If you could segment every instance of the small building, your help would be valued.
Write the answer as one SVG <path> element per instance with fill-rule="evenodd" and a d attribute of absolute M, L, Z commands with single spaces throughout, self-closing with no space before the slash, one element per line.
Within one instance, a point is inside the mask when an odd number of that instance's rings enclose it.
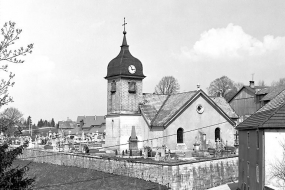
<path fill-rule="evenodd" d="M 237 128 L 239 135 L 239 187 L 242 189 L 256 189 L 261 190 L 267 187 L 271 187 L 273 189 L 282 189 L 281 186 L 285 187 L 284 177 L 281 181 L 274 173 L 278 172 L 277 168 L 283 165 L 283 176 L 285 172 L 285 95 L 285 89 L 278 94 L 273 98 L 255 113 L 237 126 Z"/>
<path fill-rule="evenodd" d="M 79 116 L 78 115 L 76 124 L 79 129 L 80 127 L 80 130 L 84 131 L 85 135 L 87 133 L 93 133 L 97 132 L 102 133 L 105 131 L 106 127 L 106 121 L 105 116 L 98 116 L 94 115 L 96 116 Z"/>
<path fill-rule="evenodd" d="M 75 121 L 73 121 L 70 119 L 68 117 L 66 121 L 59 121 L 58 124 L 59 128 L 58 126 L 58 131 L 66 135 L 71 133 L 71 131 L 73 131 L 76 127 L 77 126 Z"/>
<path fill-rule="evenodd" d="M 268 92 L 269 91 L 269 87 L 261 86 L 256 86 L 254 85 L 254 81 L 250 81 L 250 82 L 249 86 L 244 86 L 228 101 L 231 106 L 237 114 L 241 119 L 245 118 L 256 112 L 262 105 L 260 101 Z"/>
<path fill-rule="evenodd" d="M 266 104 L 282 91 L 285 90 L 285 86 L 277 86 L 273 87 L 263 86 L 256 86 L 254 85 L 254 81 L 248 81 L 250 82 L 249 86 L 244 86 L 228 101 L 231 106 L 240 118 L 239 122 L 241 122 L 248 117 L 253 114 L 259 109 Z"/>

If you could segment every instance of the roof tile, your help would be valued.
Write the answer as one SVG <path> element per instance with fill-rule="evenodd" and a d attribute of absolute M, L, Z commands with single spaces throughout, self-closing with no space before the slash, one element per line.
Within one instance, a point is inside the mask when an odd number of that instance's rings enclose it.
<path fill-rule="evenodd" d="M 84 123 L 83 128 L 88 128 L 92 126 L 99 126 L 105 123 L 105 116 L 78 116 L 77 119 L 77 123 L 79 123 L 83 120 Z"/>
<path fill-rule="evenodd" d="M 285 109 L 285 89 L 280 93 L 268 103 L 257 111 L 256 113 L 252 115 L 243 122 L 237 126 L 237 129 L 258 128 L 270 128 L 279 127 L 281 126 L 276 124 L 284 123 L 285 121 L 285 117 L 281 117 L 284 115 Z M 284 124 L 283 127 L 285 127 Z"/>
<path fill-rule="evenodd" d="M 198 91 L 191 91 L 189 92 L 181 93 L 170 95 L 158 113 L 155 119 L 153 120 L 152 125 L 155 126 L 164 126 L 164 124 L 176 114 L 179 109 L 189 101 L 197 92 Z"/>
<path fill-rule="evenodd" d="M 238 116 L 227 101 L 226 101 L 224 97 L 209 97 L 227 114 L 230 118 L 238 118 Z"/>

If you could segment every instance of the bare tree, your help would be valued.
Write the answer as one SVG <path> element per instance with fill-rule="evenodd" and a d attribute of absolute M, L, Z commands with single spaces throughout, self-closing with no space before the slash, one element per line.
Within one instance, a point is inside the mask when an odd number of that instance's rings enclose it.
<path fill-rule="evenodd" d="M 234 87 L 234 82 L 226 76 L 221 76 L 223 77 L 218 78 L 211 82 L 209 88 L 208 86 L 208 91 L 209 95 L 216 96 L 221 95 L 219 96 L 225 97 L 226 93 L 233 89 Z"/>
<path fill-rule="evenodd" d="M 19 127 L 19 122 L 20 124 L 23 118 L 23 115 L 17 108 L 11 107 L 6 109 L 0 114 L 0 120 L 1 124 L 0 127 L 2 131 L 8 131 L 6 132 L 10 133 L 8 132 L 12 130 L 12 128 Z"/>
<path fill-rule="evenodd" d="M 283 187 L 285 190 L 285 141 L 283 138 L 283 141 L 279 142 L 281 147 L 283 151 L 283 155 L 282 158 L 278 159 L 278 158 L 276 159 L 274 164 L 270 164 L 271 168 L 270 175 L 271 175 L 271 179 L 275 178 L 277 179 L 276 182 L 278 184 L 274 184 L 280 186 L 278 187 Z"/>
<path fill-rule="evenodd" d="M 258 86 L 266 86 L 265 82 L 263 81 L 265 80 L 261 80 L 258 82 Z"/>
<path fill-rule="evenodd" d="M 273 81 L 271 85 L 272 86 L 285 86 L 285 78 L 280 78 L 279 81 Z"/>
<path fill-rule="evenodd" d="M 16 29 L 15 27 L 15 23 L 10 21 L 11 22 L 6 22 L 1 30 L 1 34 L 3 38 L 0 42 L 0 61 L 5 61 L 13 63 L 22 63 L 25 62 L 17 57 L 24 56 L 28 53 L 32 53 L 33 44 L 29 44 L 26 48 L 21 47 L 17 49 L 13 50 L 9 49 L 11 45 L 12 45 L 16 42 L 15 41 L 19 39 L 19 35 L 21 34 L 22 30 L 20 29 Z M 11 72 L 6 80 L 2 78 L 0 84 L 0 107 L 9 103 L 13 101 L 12 97 L 10 95 L 9 97 L 8 89 L 14 85 L 14 82 L 12 82 L 12 78 L 13 79 L 15 75 Z M 6 64 L 0 66 L 0 71 L 8 72 L 8 65 Z"/>
<path fill-rule="evenodd" d="M 238 91 L 245 85 L 243 83 L 239 82 L 235 83 L 234 84 L 235 88 L 236 86 L 237 91 Z"/>
<path fill-rule="evenodd" d="M 180 86 L 177 80 L 177 79 L 172 76 L 164 76 L 160 81 L 158 85 L 155 88 L 155 93 L 158 94 L 164 94 L 166 95 L 178 93 L 178 92 L 180 88 Z"/>

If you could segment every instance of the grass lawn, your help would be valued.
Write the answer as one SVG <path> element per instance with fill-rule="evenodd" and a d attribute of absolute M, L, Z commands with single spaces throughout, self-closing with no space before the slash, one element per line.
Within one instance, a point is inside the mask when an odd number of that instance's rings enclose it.
<path fill-rule="evenodd" d="M 18 165 L 22 166 L 30 163 L 29 166 L 30 170 L 28 172 L 28 176 L 36 176 L 36 181 L 33 189 L 44 189 L 55 190 L 59 189 L 66 190 L 86 190 L 90 189 L 111 190 L 142 190 L 153 189 L 166 190 L 167 188 L 158 184 L 152 182 L 148 182 L 140 179 L 110 174 L 93 170 L 82 168 L 66 166 L 62 166 L 44 163 L 38 163 L 20 160 L 16 160 L 13 164 L 16 166 Z"/>

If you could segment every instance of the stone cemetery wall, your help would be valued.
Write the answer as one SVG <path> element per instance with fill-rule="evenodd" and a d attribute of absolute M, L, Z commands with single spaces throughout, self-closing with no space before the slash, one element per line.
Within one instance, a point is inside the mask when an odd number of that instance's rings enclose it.
<path fill-rule="evenodd" d="M 114 158 L 104 159 L 92 156 L 58 152 L 53 152 L 31 149 L 26 149 L 20 157 L 20 159 L 27 159 L 35 162 L 56 164 L 59 165 L 73 166 L 92 169 L 108 173 L 138 178 L 158 183 L 169 187 L 176 190 L 188 189 L 199 190 L 205 189 L 229 182 L 237 180 L 238 176 L 238 158 L 237 156 L 212 160 L 177 163 L 148 163 L 137 161 L 133 161 L 119 160 Z"/>

